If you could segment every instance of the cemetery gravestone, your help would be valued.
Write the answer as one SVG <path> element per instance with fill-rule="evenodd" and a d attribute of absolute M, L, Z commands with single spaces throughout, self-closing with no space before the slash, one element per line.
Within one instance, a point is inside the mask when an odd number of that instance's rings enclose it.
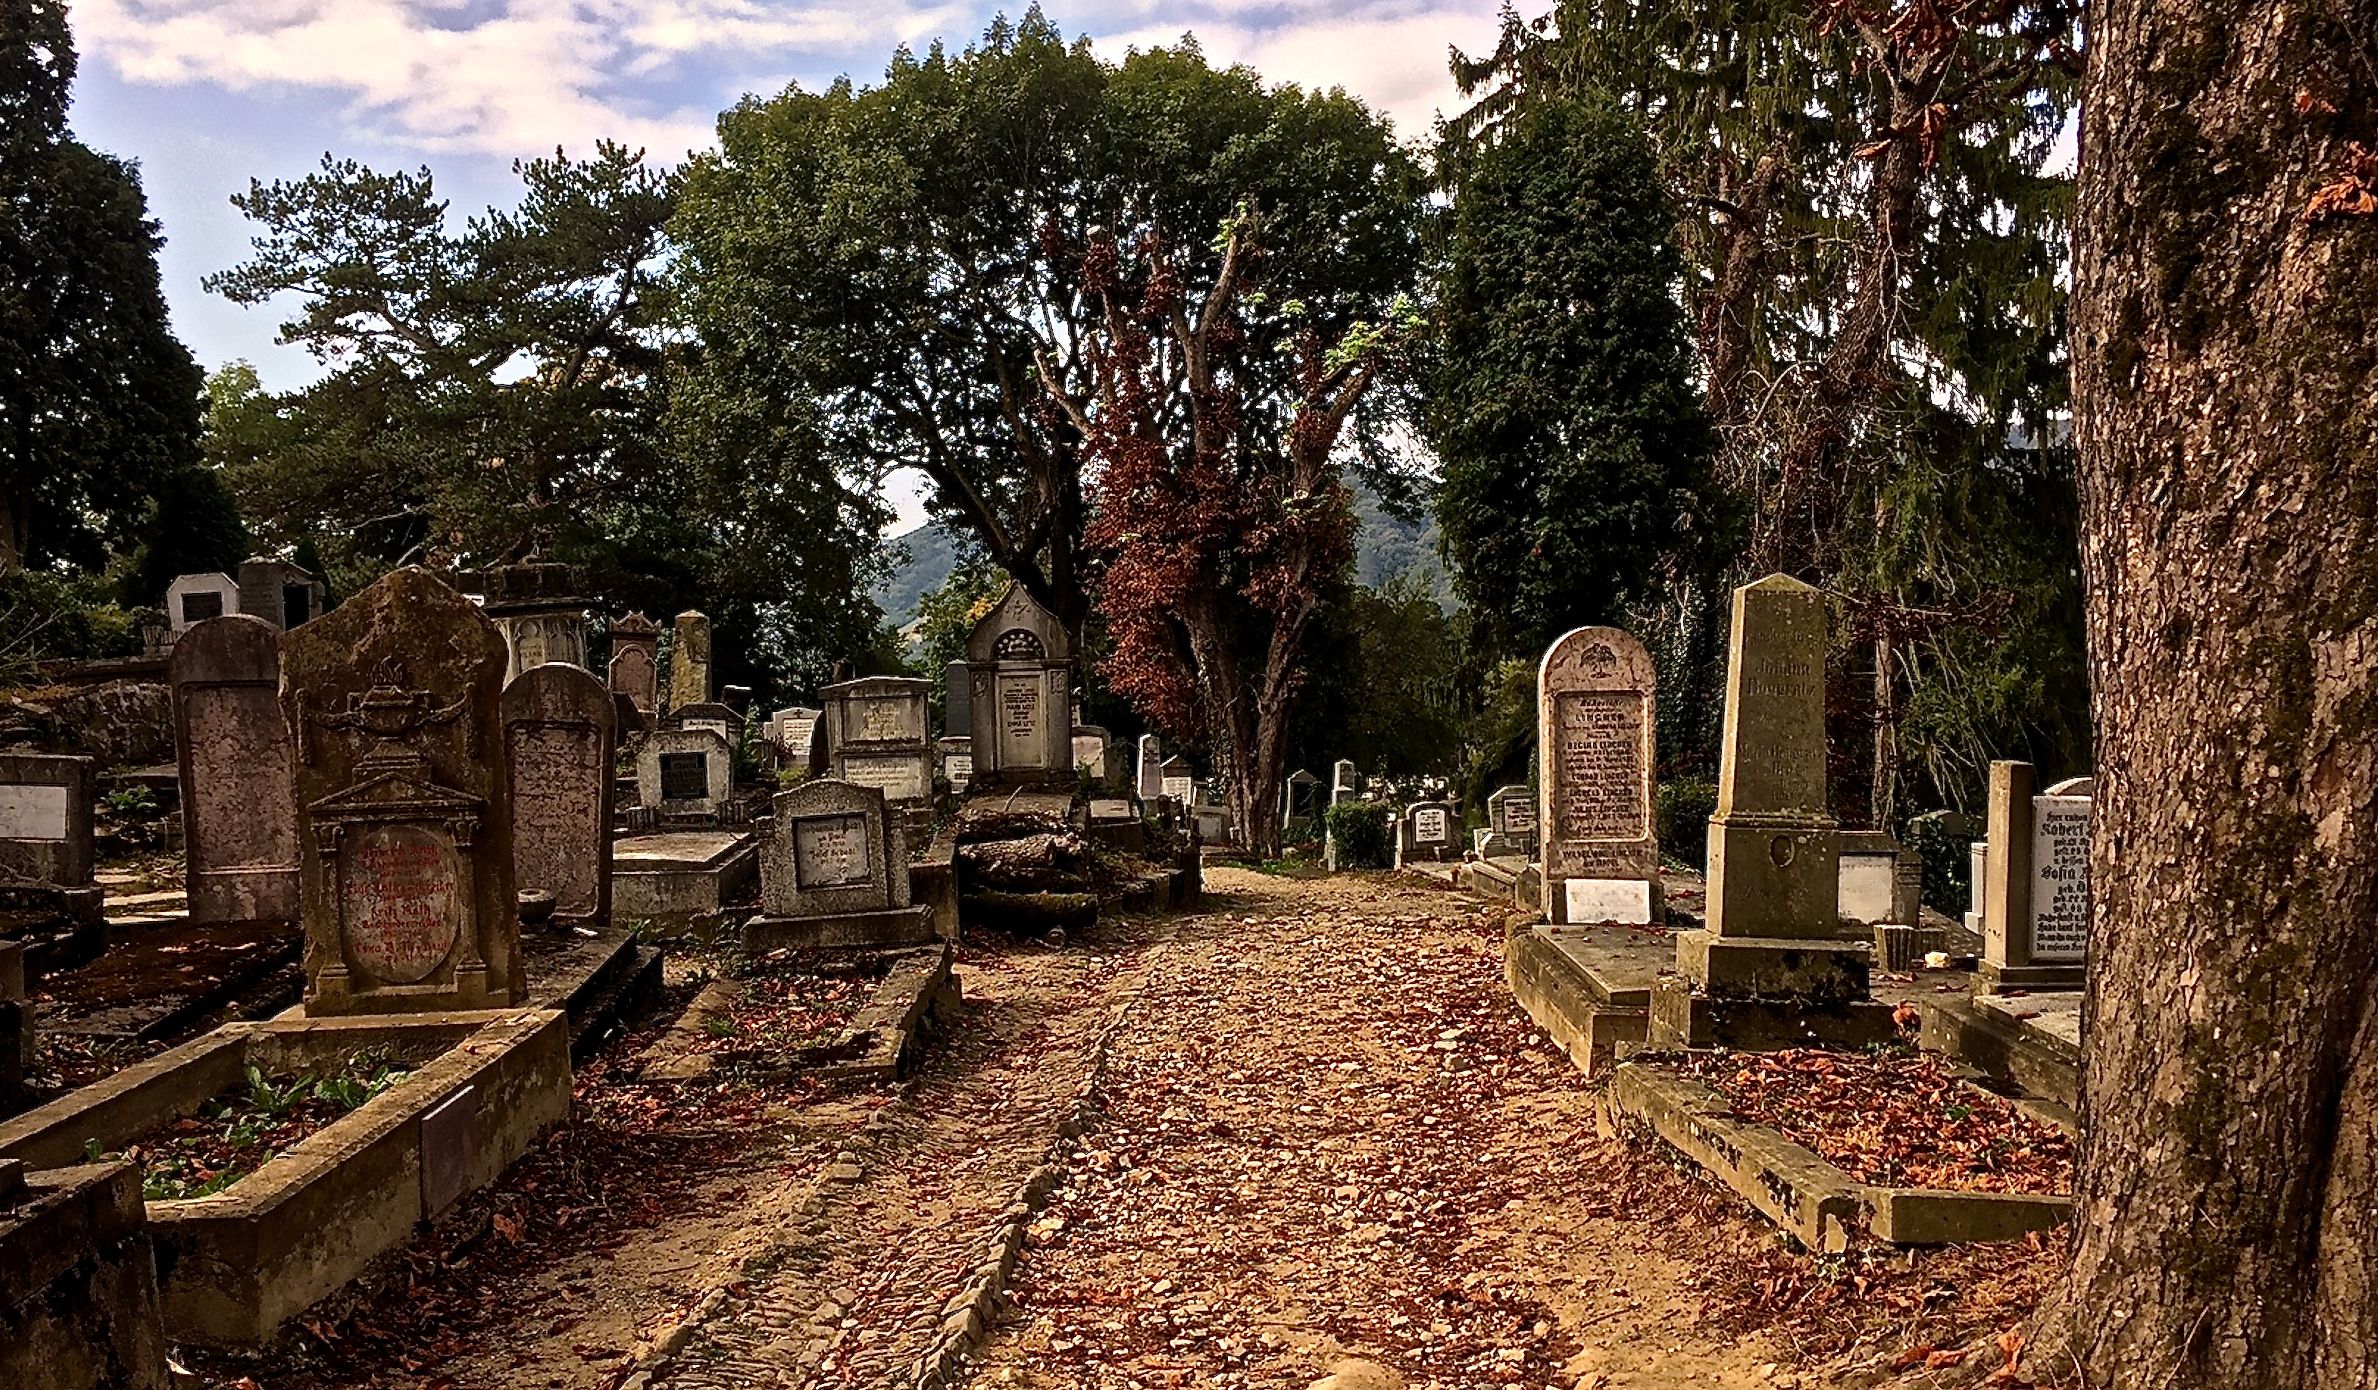
<path fill-rule="evenodd" d="M 1360 792 L 1360 778 L 1355 764 L 1350 760 L 1341 759 L 1334 764 L 1330 799 L 1332 805 L 1355 798 Z"/>
<path fill-rule="evenodd" d="M 1651 1037 L 1659 1045 L 1740 1044 L 1744 1028 L 1755 1036 L 1862 1045 L 1892 1036 L 1891 1010 L 1867 997 L 1872 943 L 1839 940 L 1837 839 L 1826 794 L 1825 689 L 1826 618 L 1822 594 L 1804 583 L 1777 574 L 1734 591 L 1717 813 L 1709 821 L 1708 926 L 1677 937 L 1677 973 L 1654 984 Z"/>
<path fill-rule="evenodd" d="M 2009 761 L 1991 764 L 1982 920 L 1983 947 L 1975 988 L 1993 993 L 2008 989 L 2078 989 L 2084 984 L 2088 921 L 2089 779 L 2074 779 L 2034 795 L 2035 774 L 2031 764 Z"/>
<path fill-rule="evenodd" d="M 1152 733 L 1142 735 L 1138 742 L 1134 793 L 1141 801 L 1152 802 L 1163 797 L 1162 778 L 1163 755 L 1158 737 Z"/>
<path fill-rule="evenodd" d="M 1920 857 L 1885 831 L 1844 831 L 1836 835 L 1837 883 L 1837 914 L 1845 923 L 1854 924 L 1859 935 L 1878 924 L 1920 925 L 1922 866 Z"/>
<path fill-rule="evenodd" d="M 1307 770 L 1299 769 L 1288 776 L 1284 783 L 1282 792 L 1281 825 L 1284 830 L 1300 823 L 1311 824 L 1319 819 L 1321 810 L 1319 786 L 1319 779 Z"/>
<path fill-rule="evenodd" d="M 968 639 L 969 705 L 974 784 L 983 789 L 1071 782 L 1075 774 L 1070 703 L 1070 647 L 1062 625 L 1019 584 L 1011 583 L 996 605 L 974 627 Z"/>
<path fill-rule="evenodd" d="M 183 820 L 188 920 L 194 924 L 298 920 L 299 865 L 292 737 L 279 697 L 281 630 L 259 618 L 236 615 L 201 622 L 178 640 L 169 664 Z"/>
<path fill-rule="evenodd" d="M 1194 770 L 1185 758 L 1176 756 L 1166 760 L 1161 768 L 1159 781 L 1162 795 L 1186 810 L 1195 803 Z"/>
<path fill-rule="evenodd" d="M 575 595 L 580 582 L 573 566 L 532 559 L 488 571 L 484 611 L 496 622 L 505 639 L 509 653 L 507 679 L 553 661 L 587 667 L 585 600 Z"/>
<path fill-rule="evenodd" d="M 1535 792 L 1523 785 L 1511 785 L 1496 790 L 1487 800 L 1489 824 L 1479 848 L 1482 857 L 1534 857 L 1537 845 Z"/>
<path fill-rule="evenodd" d="M 1397 867 L 1416 862 L 1440 862 L 1452 856 L 1458 843 L 1459 823 L 1451 804 L 1440 801 L 1412 803 L 1400 819 L 1397 852 Z"/>
<path fill-rule="evenodd" d="M 822 711 L 807 707 L 791 707 L 775 711 L 769 718 L 766 738 L 787 766 L 807 769 L 814 733 Z"/>
<path fill-rule="evenodd" d="M 615 705 L 603 683 L 574 663 L 546 663 L 518 674 L 503 691 L 503 717 L 514 821 L 514 881 L 517 890 L 544 889 L 555 894 L 554 920 L 564 925 L 598 927 L 610 920 L 611 802 L 616 741 Z"/>
<path fill-rule="evenodd" d="M 471 601 L 419 568 L 403 568 L 383 578 L 334 612 L 287 635 L 282 644 L 282 704 L 293 734 L 300 857 L 300 915 L 306 931 L 306 1011 L 312 1016 L 511 1006 L 526 999 L 513 880 L 513 824 L 501 705 L 507 651 L 495 626 Z"/>
<path fill-rule="evenodd" d="M 945 692 L 944 736 L 949 737 L 972 737 L 971 671 L 966 661 L 959 660 L 946 663 L 944 672 Z"/>
<path fill-rule="evenodd" d="M 717 701 L 706 701 L 673 709 L 670 718 L 675 727 L 686 729 L 704 729 L 718 734 L 732 748 L 740 748 L 743 741 L 744 721 L 739 713 L 730 706 Z"/>
<path fill-rule="evenodd" d="M 1079 771 L 1087 774 L 1094 784 L 1104 785 L 1109 781 L 1108 750 L 1110 738 L 1106 730 L 1092 726 L 1075 725 L 1072 730 L 1071 739 L 1073 765 Z"/>
<path fill-rule="evenodd" d="M 710 728 L 661 728 L 646 736 L 636 750 L 638 804 L 654 809 L 662 819 L 684 824 L 715 824 L 734 789 L 732 750 L 723 735 Z"/>
<path fill-rule="evenodd" d="M 831 685 L 823 691 L 830 777 L 883 791 L 886 801 L 910 813 L 930 810 L 933 753 L 926 734 L 930 681 L 901 677 L 867 677 Z"/>
<path fill-rule="evenodd" d="M 669 663 L 668 708 L 672 713 L 687 706 L 708 703 L 711 698 L 711 623 L 704 614 L 690 610 L 678 615 L 674 621 L 672 650 Z"/>
<path fill-rule="evenodd" d="M 934 936 L 930 906 L 912 904 L 905 838 L 898 818 L 888 814 L 882 791 L 832 779 L 818 779 L 777 794 L 761 851 L 762 914 L 745 925 L 746 948 L 758 952 L 788 946 L 894 945 L 930 941 Z"/>
<path fill-rule="evenodd" d="M 0 886 L 28 887 L 96 897 L 94 851 L 95 763 L 89 757 L 0 751 Z"/>
<path fill-rule="evenodd" d="M 608 668 L 608 683 L 614 692 L 627 696 L 639 712 L 648 716 L 656 711 L 658 692 L 658 626 L 640 612 L 632 612 L 609 626 L 613 652 Z"/>
<path fill-rule="evenodd" d="M 941 761 L 943 777 L 947 782 L 953 795 L 963 796 L 971 789 L 973 773 L 972 740 L 968 737 L 948 737 L 937 741 L 936 749 Z"/>
<path fill-rule="evenodd" d="M 1611 627 L 1581 627 L 1553 642 L 1540 664 L 1538 681 L 1541 812 L 1535 827 L 1542 856 L 1542 910 L 1550 922 L 1654 922 L 1661 916 L 1658 843 L 1652 808 L 1655 741 L 1656 676 L 1645 648 L 1628 634 Z"/>
<path fill-rule="evenodd" d="M 240 613 L 238 585 L 230 576 L 217 572 L 177 576 L 168 586 L 165 604 L 172 632 L 178 636 L 200 622 Z"/>

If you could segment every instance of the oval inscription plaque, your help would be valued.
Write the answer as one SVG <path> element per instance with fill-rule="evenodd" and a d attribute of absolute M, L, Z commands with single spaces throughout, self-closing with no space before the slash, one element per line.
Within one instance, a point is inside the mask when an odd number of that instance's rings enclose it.
<path fill-rule="evenodd" d="M 379 980 L 396 985 L 423 981 L 449 958 L 459 934 L 461 918 L 460 867 L 450 835 L 419 825 L 387 824 L 357 828 L 340 851 L 341 919 L 349 962 Z"/>

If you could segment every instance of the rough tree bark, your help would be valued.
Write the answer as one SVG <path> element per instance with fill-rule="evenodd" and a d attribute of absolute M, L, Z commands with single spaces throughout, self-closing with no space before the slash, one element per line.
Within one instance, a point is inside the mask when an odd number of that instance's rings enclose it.
<path fill-rule="evenodd" d="M 2093 864 L 2096 892 L 2081 1092 L 2085 1134 L 2071 1271 L 2026 1360 L 2033 1373 L 2103 1387 L 2362 1387 L 2378 1385 L 2378 340 L 2372 302 L 2378 271 L 2378 21 L 2364 0 L 2102 0 L 2092 6 L 2071 311 L 2098 778 Z"/>

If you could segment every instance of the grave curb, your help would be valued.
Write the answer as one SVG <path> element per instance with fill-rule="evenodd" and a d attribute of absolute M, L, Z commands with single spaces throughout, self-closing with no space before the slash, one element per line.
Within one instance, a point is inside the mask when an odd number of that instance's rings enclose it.
<path fill-rule="evenodd" d="M 1884 1186 L 1862 1182 L 1771 1127 L 1742 1119 L 1714 1087 L 1631 1061 L 1618 1066 L 1602 1102 L 1604 1126 L 1613 1129 L 1621 1116 L 1640 1121 L 1811 1250 L 1833 1254 L 1845 1250 L 1858 1229 L 1890 1245 L 1935 1245 L 2011 1239 L 2064 1224 L 2071 1217 L 2071 1197 Z"/>

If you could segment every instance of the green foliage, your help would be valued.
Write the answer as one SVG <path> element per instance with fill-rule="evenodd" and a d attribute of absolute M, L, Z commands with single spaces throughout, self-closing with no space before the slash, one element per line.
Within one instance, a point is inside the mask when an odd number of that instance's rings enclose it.
<path fill-rule="evenodd" d="M 133 164 L 92 150 L 68 135 L 65 116 L 77 63 L 63 0 L 15 0 L 0 9 L 0 575 L 18 566 L 96 570 L 136 535 L 160 486 L 191 468 L 197 457 L 200 370 L 170 330 L 155 257 L 162 243 Z"/>
<path fill-rule="evenodd" d="M 924 676 L 933 682 L 933 707 L 946 713 L 948 707 L 947 664 L 965 659 L 966 645 L 975 624 L 986 616 L 1006 588 L 1007 577 L 988 561 L 974 555 L 959 562 L 938 587 L 919 598 L 916 632 Z M 950 735 L 964 735 L 967 731 L 948 727 L 944 725 Z"/>
<path fill-rule="evenodd" d="M 1613 620 L 1679 557 L 1705 541 L 1712 511 L 1709 463 L 1714 443 L 1691 378 L 1683 314 L 1671 294 L 1682 267 L 1669 241 L 1673 215 L 1639 126 L 1604 103 L 1545 98 L 1508 122 L 1497 142 L 1461 160 L 1442 293 L 1443 334 L 1423 418 L 1444 470 L 1435 510 L 1460 593 L 1471 607 L 1479 641 L 1493 655 L 1533 655 L 1571 626 Z"/>
<path fill-rule="evenodd" d="M 1705 861 L 1708 821 L 1716 812 L 1717 788 L 1713 781 L 1696 778 L 1664 778 L 1656 785 L 1654 800 L 1655 825 L 1664 857 L 1700 868 Z"/>
<path fill-rule="evenodd" d="M 1478 681 L 1473 708 L 1464 727 L 1464 758 L 1454 792 L 1466 807 L 1483 807 L 1488 796 L 1500 786 L 1533 782 L 1537 726 L 1537 662 L 1515 657 L 1495 662 Z"/>
<path fill-rule="evenodd" d="M 115 603 L 116 583 L 105 575 L 70 576 L 45 571 L 20 569 L 0 576 L 0 690 L 34 684 L 37 663 L 52 660 L 131 656 L 140 652 L 139 613 Z"/>
<path fill-rule="evenodd" d="M 1384 804 L 1364 801 L 1343 801 L 1327 807 L 1324 818 L 1328 835 L 1336 848 L 1338 866 L 1343 869 L 1388 868 L 1393 863 L 1392 808 Z"/>
<path fill-rule="evenodd" d="M 751 433 L 813 428 L 826 464 L 855 477 L 914 467 L 934 483 L 933 509 L 1079 632 L 1090 607 L 1080 432 L 1047 403 L 1040 372 L 1080 401 L 1092 385 L 1083 349 L 1098 325 L 1080 271 L 1092 229 L 1109 228 L 1127 249 L 1152 234 L 1173 248 L 1200 248 L 1242 203 L 1262 210 L 1269 293 L 1323 307 L 1308 323 L 1326 341 L 1350 326 L 1335 307 L 1407 284 L 1415 261 L 1416 165 L 1379 118 L 1346 95 L 1267 86 L 1249 69 L 1211 67 L 1193 44 L 1131 52 L 1117 64 L 1066 38 L 1034 9 L 1019 22 L 999 21 L 964 52 L 899 53 L 875 86 L 850 81 L 743 102 L 720 119 L 720 150 L 691 163 L 673 233 L 681 298 L 699 343 L 696 389 Z M 1270 366 L 1291 329 L 1282 321 L 1249 343 L 1244 427 L 1252 438 L 1279 438 L 1293 383 Z"/>
<path fill-rule="evenodd" d="M 1949 818 L 1957 813 L 1937 812 L 1913 817 L 1902 837 L 1909 848 L 1918 854 L 1922 863 L 1922 902 L 1960 921 L 1971 901 L 1971 844 L 1974 836 L 1952 832 Z"/>
<path fill-rule="evenodd" d="M 1349 585 L 1341 599 L 1323 612 L 1312 640 L 1289 745 L 1289 764 L 1324 771 L 1341 757 L 1367 771 L 1398 777 L 1451 773 L 1463 736 L 1464 711 L 1460 683 L 1463 631 L 1461 619 L 1440 608 L 1424 575 L 1407 574 L 1378 589 Z"/>
<path fill-rule="evenodd" d="M 142 539 L 130 558 L 121 587 L 121 598 L 129 606 L 153 606 L 161 602 L 172 580 L 182 574 L 217 572 L 235 575 L 238 564 L 252 552 L 251 539 L 221 470 L 196 464 L 176 470 L 160 480 L 140 531 Z"/>
<path fill-rule="evenodd" d="M 764 430 L 748 428 L 697 381 L 681 392 L 663 271 L 663 230 L 676 204 L 675 182 L 626 148 L 602 141 L 591 159 L 548 158 L 518 163 L 522 203 L 452 225 L 429 171 L 387 174 L 335 158 L 304 180 L 255 184 L 233 200 L 258 226 L 252 258 L 208 283 L 239 303 L 296 302 L 283 333 L 333 369 L 313 386 L 279 396 L 263 392 L 243 365 L 219 373 L 210 400 L 208 448 L 271 540 L 318 543 L 338 587 L 352 590 L 393 565 L 417 561 L 483 567 L 535 550 L 584 567 L 599 603 L 663 614 L 698 606 L 717 624 L 717 680 L 769 691 L 815 679 L 834 658 L 871 643 L 877 618 L 867 598 L 883 515 L 873 495 L 820 463 L 817 422 L 798 412 Z"/>

